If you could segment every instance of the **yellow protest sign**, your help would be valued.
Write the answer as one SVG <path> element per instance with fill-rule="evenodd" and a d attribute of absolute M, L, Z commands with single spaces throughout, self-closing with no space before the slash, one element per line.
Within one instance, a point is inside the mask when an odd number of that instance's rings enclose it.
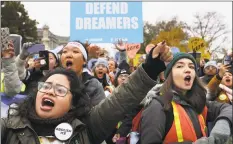
<path fill-rule="evenodd" d="M 206 47 L 206 42 L 202 39 L 198 37 L 193 37 L 189 39 L 188 48 L 193 52 L 197 51 L 195 52 L 202 52 L 200 53 L 204 54 Z"/>
<path fill-rule="evenodd" d="M 143 54 L 136 54 L 136 55 L 133 60 L 133 62 L 134 66 L 138 66 L 139 64 L 139 60 L 142 55 Z"/>
<path fill-rule="evenodd" d="M 201 54 L 201 58 L 206 59 L 208 59 L 208 61 L 211 57 L 211 55 L 209 51 L 205 50 L 204 53 Z"/>

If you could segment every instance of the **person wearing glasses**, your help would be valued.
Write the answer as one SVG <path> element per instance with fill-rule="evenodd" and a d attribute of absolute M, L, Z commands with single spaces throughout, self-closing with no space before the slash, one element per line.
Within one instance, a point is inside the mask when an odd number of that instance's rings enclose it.
<path fill-rule="evenodd" d="M 105 140 L 114 129 L 119 121 L 123 119 L 125 114 L 126 114 L 139 104 L 146 94 L 156 83 L 157 76 L 166 68 L 164 62 L 169 62 L 173 56 L 169 51 L 169 47 L 162 43 L 160 43 L 156 48 L 152 49 L 146 62 L 139 66 L 135 72 L 129 76 L 128 80 L 116 88 L 110 96 L 102 101 L 94 107 L 90 104 L 87 96 L 85 96 L 85 90 L 82 82 L 74 71 L 61 68 L 57 68 L 46 75 L 42 81 L 38 83 L 37 91 L 29 95 L 25 101 L 20 104 L 12 106 L 9 109 L 8 117 L 1 120 L 1 143 L 8 144 L 15 144 L 19 143 L 26 144 L 55 144 L 53 143 L 60 144 L 99 144 Z"/>

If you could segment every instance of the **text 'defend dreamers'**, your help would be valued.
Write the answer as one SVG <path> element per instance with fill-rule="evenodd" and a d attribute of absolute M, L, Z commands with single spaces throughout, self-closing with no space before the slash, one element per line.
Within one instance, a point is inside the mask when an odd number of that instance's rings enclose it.
<path fill-rule="evenodd" d="M 102 29 L 138 29 L 139 26 L 138 21 L 138 17 L 134 16 L 131 17 L 127 16 L 128 12 L 128 4 L 125 2 L 89 2 L 91 3 L 86 3 L 85 12 L 87 16 L 88 17 L 76 17 L 76 29 L 79 30 L 84 29 L 88 30 L 97 29 L 95 30 Z M 108 15 L 110 16 L 105 16 Z"/>

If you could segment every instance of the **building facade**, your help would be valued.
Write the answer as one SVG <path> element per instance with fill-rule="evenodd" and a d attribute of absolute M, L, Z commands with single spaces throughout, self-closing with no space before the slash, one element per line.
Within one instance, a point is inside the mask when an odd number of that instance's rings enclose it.
<path fill-rule="evenodd" d="M 38 37 L 38 41 L 39 43 L 43 43 L 45 45 L 45 49 L 48 50 L 50 50 L 56 48 L 57 46 L 64 45 L 69 41 L 69 37 L 65 37 L 56 35 L 54 34 L 50 31 L 49 30 L 49 26 L 45 25 L 44 24 L 43 28 L 39 28 L 37 29 Z"/>

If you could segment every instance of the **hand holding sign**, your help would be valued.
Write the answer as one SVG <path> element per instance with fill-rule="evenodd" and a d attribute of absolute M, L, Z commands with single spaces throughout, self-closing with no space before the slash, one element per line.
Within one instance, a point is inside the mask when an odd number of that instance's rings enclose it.
<path fill-rule="evenodd" d="M 138 43 L 139 44 L 135 43 L 137 44 L 128 44 L 126 45 L 126 49 L 127 57 L 128 55 L 129 59 L 133 59 L 136 55 L 139 50 L 140 50 L 140 45 L 142 44 Z"/>

